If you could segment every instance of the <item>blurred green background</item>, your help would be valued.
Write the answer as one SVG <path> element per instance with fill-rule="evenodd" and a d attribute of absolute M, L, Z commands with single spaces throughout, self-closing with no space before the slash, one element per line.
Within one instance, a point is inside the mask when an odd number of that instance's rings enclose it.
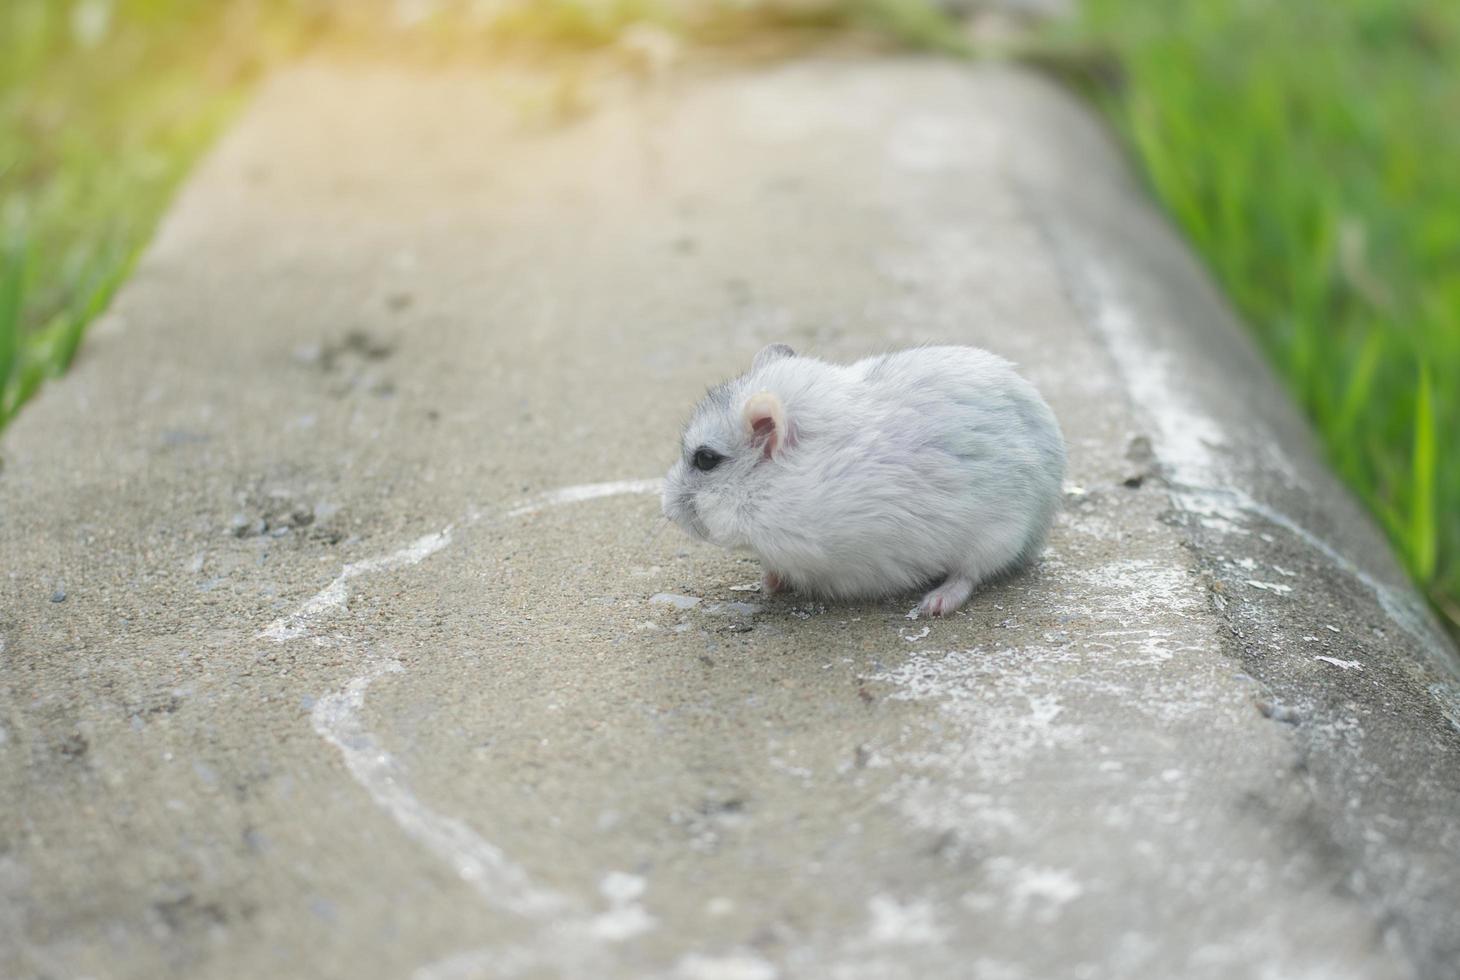
<path fill-rule="evenodd" d="M 911 0 L 618 0 L 0 0 L 0 427 L 75 356 L 84 331 L 125 276 L 183 175 L 272 64 L 324 48 L 348 56 L 472 60 L 606 50 L 644 24 L 696 50 L 734 47 L 770 37 L 809 39 L 850 35 L 954 57 L 1019 57 L 1054 70 L 1102 107 L 1153 189 L 1221 282 L 1320 433 L 1332 463 L 1381 520 L 1415 579 L 1453 627 L 1460 627 L 1460 418 L 1460 4 L 1452 0 L 1101 0 L 1010 4 Z"/>

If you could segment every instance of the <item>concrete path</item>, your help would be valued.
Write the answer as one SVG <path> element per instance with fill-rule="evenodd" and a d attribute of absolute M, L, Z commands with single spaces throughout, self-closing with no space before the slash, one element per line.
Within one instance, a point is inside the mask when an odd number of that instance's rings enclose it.
<path fill-rule="evenodd" d="M 1309 438 L 1229 314 L 1085 112 L 1043 80 L 1011 71 L 923 61 L 845 59 L 702 77 L 616 99 L 563 128 L 531 122 L 497 79 L 303 69 L 275 81 L 187 191 L 70 377 L 50 387 L 5 436 L 0 505 L 0 969 L 3 977 L 768 978 L 1449 977 L 1460 963 L 1460 696 L 1455 657 L 1360 512 L 1314 459 Z M 847 607 L 756 595 L 754 563 L 691 545 L 660 519 L 652 489 L 695 397 L 775 339 L 837 359 L 916 342 L 971 342 L 1013 357 L 1049 397 L 1071 442 L 1068 504 L 1038 569 L 983 593 L 948 622 L 907 619 L 913 600 Z"/>

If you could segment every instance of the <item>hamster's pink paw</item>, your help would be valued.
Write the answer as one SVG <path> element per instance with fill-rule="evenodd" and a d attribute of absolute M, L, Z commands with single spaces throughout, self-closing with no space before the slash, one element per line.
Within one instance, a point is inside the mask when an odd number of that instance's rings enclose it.
<path fill-rule="evenodd" d="M 783 579 L 774 572 L 768 570 L 763 573 L 762 580 L 762 594 L 775 594 L 787 591 L 789 588 Z"/>
<path fill-rule="evenodd" d="M 952 576 L 935 589 L 926 594 L 919 605 L 919 613 L 934 616 L 947 616 L 963 605 L 971 596 L 973 589 L 973 581 L 962 577 Z"/>

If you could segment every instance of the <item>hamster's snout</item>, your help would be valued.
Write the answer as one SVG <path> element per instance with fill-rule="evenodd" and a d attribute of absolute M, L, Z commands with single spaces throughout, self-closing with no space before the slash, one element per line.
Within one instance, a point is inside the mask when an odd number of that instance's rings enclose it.
<path fill-rule="evenodd" d="M 666 475 L 661 496 L 661 510 L 665 516 L 698 540 L 708 540 L 708 535 L 696 508 L 692 491 L 686 486 L 679 472 L 682 464 L 678 464 Z"/>

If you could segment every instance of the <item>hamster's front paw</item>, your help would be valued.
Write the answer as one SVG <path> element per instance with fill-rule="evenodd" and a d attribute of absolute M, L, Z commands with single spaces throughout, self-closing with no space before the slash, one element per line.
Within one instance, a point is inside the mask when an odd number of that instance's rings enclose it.
<path fill-rule="evenodd" d="M 783 579 L 773 571 L 766 570 L 763 574 L 761 592 L 768 595 L 781 593 L 789 591 L 789 587 Z"/>
<path fill-rule="evenodd" d="M 935 616 L 947 616 L 963 605 L 971 596 L 973 589 L 973 582 L 969 579 L 957 576 L 950 576 L 945 582 L 925 595 L 919 606 L 919 614 Z"/>

